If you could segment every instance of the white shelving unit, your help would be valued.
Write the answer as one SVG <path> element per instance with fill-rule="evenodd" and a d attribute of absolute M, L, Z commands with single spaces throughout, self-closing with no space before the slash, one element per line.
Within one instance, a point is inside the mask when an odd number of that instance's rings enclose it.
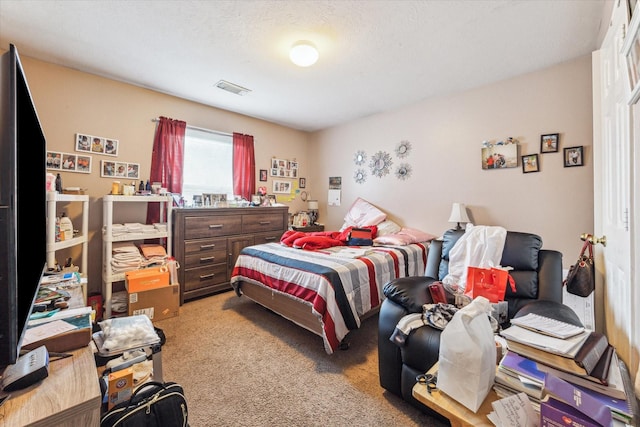
<path fill-rule="evenodd" d="M 80 271 L 83 274 L 87 275 L 88 251 L 88 230 L 89 208 L 89 195 L 83 195 L 60 194 L 56 192 L 46 192 L 47 204 L 47 223 L 46 234 L 47 268 L 54 268 L 56 264 L 56 259 L 55 255 L 56 251 L 72 247 L 78 245 L 82 245 L 82 257 Z M 69 240 L 59 241 L 55 241 L 55 229 L 58 205 L 60 203 L 82 203 L 82 223 L 79 229 L 81 233 Z M 85 304 L 87 299 L 87 294 L 86 286 L 82 286 Z"/>
<path fill-rule="evenodd" d="M 105 195 L 103 200 L 103 278 L 104 318 L 110 318 L 112 314 L 112 287 L 114 282 L 125 280 L 125 273 L 113 274 L 111 266 L 113 242 L 138 241 L 149 239 L 166 239 L 166 250 L 168 255 L 171 256 L 172 244 L 171 238 L 172 228 L 172 208 L 173 200 L 171 195 L 119 196 L 121 195 Z M 113 235 L 113 217 L 114 205 L 118 203 L 160 203 L 160 223 L 166 222 L 167 226 L 165 231 L 159 231 L 152 233 L 128 233 L 116 236 Z"/>

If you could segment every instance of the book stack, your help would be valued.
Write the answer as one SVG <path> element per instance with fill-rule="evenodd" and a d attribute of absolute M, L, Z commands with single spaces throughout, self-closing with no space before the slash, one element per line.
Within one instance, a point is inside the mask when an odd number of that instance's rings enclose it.
<path fill-rule="evenodd" d="M 500 333 L 507 342 L 508 349 L 499 364 L 496 375 L 494 388 L 499 397 L 503 397 L 522 392 L 526 393 L 536 410 L 540 412 L 541 402 L 548 401 L 549 392 L 545 387 L 545 381 L 551 377 L 568 383 L 577 390 L 595 400 L 602 406 L 608 408 L 614 420 L 632 425 L 636 403 L 630 380 L 623 363 L 618 359 L 615 349 L 602 334 L 533 314 L 512 320 L 512 325 Z M 544 405 L 549 410 L 550 403 Z M 559 404 L 553 408 L 563 406 Z"/>

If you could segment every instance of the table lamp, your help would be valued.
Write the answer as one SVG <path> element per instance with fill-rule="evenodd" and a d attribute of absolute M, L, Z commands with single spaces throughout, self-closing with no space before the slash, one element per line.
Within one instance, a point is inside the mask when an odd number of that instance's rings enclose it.
<path fill-rule="evenodd" d="M 447 221 L 450 222 L 457 223 L 456 230 L 461 230 L 462 228 L 460 224 L 465 223 L 471 222 L 467 214 L 465 204 L 461 203 L 453 203 L 453 204 L 449 220 Z"/>
<path fill-rule="evenodd" d="M 308 203 L 308 208 L 310 219 L 311 225 L 315 224 L 318 218 L 318 213 L 319 205 L 317 200 L 310 200 L 306 203 Z"/>

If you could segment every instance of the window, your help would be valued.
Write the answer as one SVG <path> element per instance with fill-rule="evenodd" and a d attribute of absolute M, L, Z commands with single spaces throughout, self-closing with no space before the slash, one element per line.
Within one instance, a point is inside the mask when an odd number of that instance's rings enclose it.
<path fill-rule="evenodd" d="M 187 204 L 191 204 L 195 195 L 200 195 L 204 193 L 223 194 L 229 195 L 233 194 L 233 136 L 204 130 L 187 127 L 185 135 L 184 148 L 183 189 L 182 194 Z"/>

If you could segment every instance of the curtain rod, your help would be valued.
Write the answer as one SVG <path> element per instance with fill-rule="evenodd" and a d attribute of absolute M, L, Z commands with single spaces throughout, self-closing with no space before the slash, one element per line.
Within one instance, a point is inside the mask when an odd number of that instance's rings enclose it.
<path fill-rule="evenodd" d="M 209 133 L 214 134 L 225 136 L 233 136 L 232 133 L 221 132 L 199 127 L 192 126 L 187 124 L 186 127 L 191 128 L 189 129 L 201 131 Z M 158 122 L 160 118 L 154 118 L 150 120 L 153 122 Z"/>

